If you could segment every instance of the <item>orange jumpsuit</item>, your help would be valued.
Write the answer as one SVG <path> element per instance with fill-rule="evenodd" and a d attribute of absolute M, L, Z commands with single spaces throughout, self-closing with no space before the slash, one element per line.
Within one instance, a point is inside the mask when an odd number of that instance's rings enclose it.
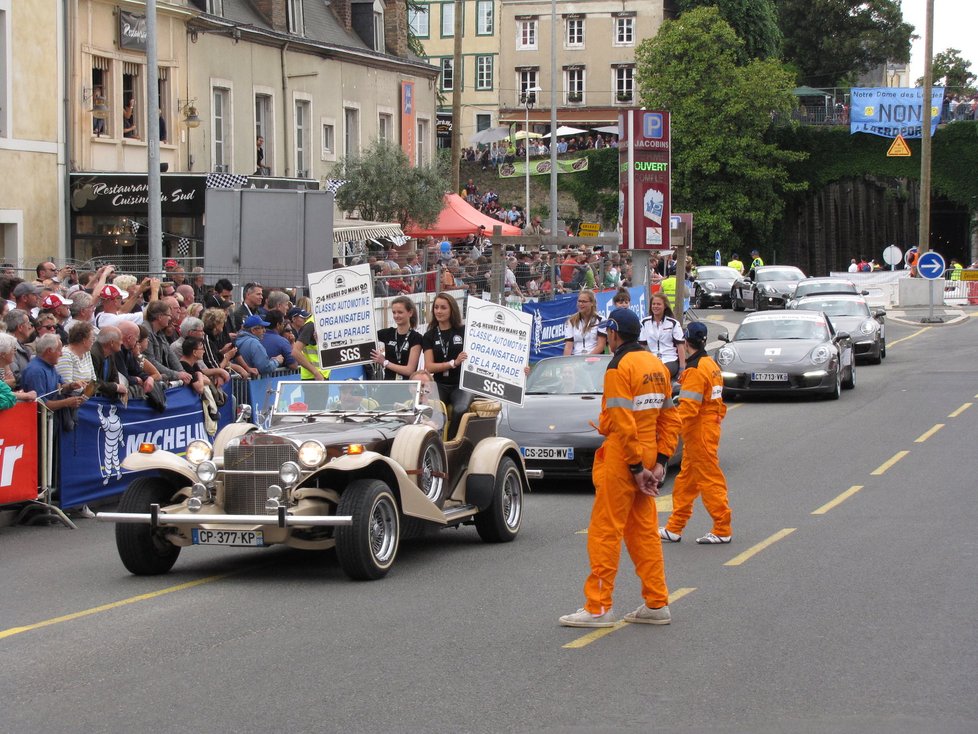
<path fill-rule="evenodd" d="M 593 614 L 603 614 L 611 609 L 614 583 L 618 568 L 623 537 L 642 584 L 643 597 L 650 608 L 662 607 L 668 603 L 661 542 L 657 532 L 657 510 L 654 498 L 637 490 L 630 467 L 643 466 L 650 469 L 657 463 L 665 463 L 675 450 L 678 437 L 679 422 L 677 412 L 670 403 L 671 383 L 668 369 L 639 342 L 626 342 L 616 352 L 606 372 L 598 430 L 606 438 L 596 454 L 592 472 L 595 496 L 588 532 L 588 548 L 591 572 L 585 583 L 585 609 Z"/>
<path fill-rule="evenodd" d="M 719 537 L 731 536 L 731 513 L 728 502 L 726 479 L 719 465 L 718 451 L 722 420 L 726 412 L 722 397 L 723 381 L 719 367 L 704 351 L 699 351 L 687 359 L 687 367 L 680 380 L 681 388 L 678 411 L 684 444 L 681 468 L 673 487 L 673 511 L 666 525 L 666 530 L 680 535 L 692 514 L 693 502 L 700 495 L 703 503 L 713 520 L 712 532 Z"/>

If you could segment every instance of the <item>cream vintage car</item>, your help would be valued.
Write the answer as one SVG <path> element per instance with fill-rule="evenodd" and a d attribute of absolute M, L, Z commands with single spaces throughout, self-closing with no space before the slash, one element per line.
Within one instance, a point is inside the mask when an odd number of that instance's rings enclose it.
<path fill-rule="evenodd" d="M 147 444 L 125 458 L 124 469 L 152 473 L 133 480 L 115 512 L 100 512 L 97 519 L 116 523 L 116 542 L 122 562 L 133 574 L 158 574 L 170 571 L 184 545 L 263 546 L 282 544 L 300 549 L 321 550 L 335 547 L 342 570 L 353 579 L 383 578 L 395 562 L 401 538 L 434 528 L 472 524 L 485 542 L 512 542 L 521 527 L 527 473 L 516 443 L 495 435 L 498 403 L 476 400 L 452 440 L 444 440 L 438 418 L 439 403 L 426 404 L 433 384 L 409 381 L 297 382 L 279 382 L 272 407 L 259 426 L 244 422 L 231 423 L 218 433 L 213 444 L 194 440 L 183 457 Z"/>

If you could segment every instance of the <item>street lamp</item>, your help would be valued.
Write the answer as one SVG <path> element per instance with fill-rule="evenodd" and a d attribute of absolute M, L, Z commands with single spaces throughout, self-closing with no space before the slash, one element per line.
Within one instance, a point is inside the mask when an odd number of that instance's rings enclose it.
<path fill-rule="evenodd" d="M 535 103 L 536 99 L 535 95 L 543 90 L 539 86 L 534 86 L 524 90 L 522 97 L 522 102 L 525 108 L 525 119 L 524 138 L 525 160 L 526 165 L 525 176 L 525 197 L 526 205 L 524 217 L 525 224 L 528 224 L 530 220 L 530 167 L 529 144 L 529 112 Z"/>

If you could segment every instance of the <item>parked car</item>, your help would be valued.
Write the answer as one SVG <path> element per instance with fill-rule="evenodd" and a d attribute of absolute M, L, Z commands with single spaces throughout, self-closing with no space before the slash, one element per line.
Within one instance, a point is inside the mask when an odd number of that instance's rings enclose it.
<path fill-rule="evenodd" d="M 870 308 L 861 295 L 838 295 L 810 296 L 793 300 L 790 308 L 797 309 L 819 311 L 827 315 L 836 329 L 849 332 L 853 341 L 855 358 L 863 358 L 871 364 L 879 364 L 886 355 L 885 330 L 885 308 Z"/>
<path fill-rule="evenodd" d="M 697 268 L 697 274 L 693 282 L 692 303 L 695 308 L 708 308 L 715 305 L 727 308 L 731 307 L 731 292 L 733 283 L 741 278 L 740 273 L 733 268 L 725 266 L 702 266 Z"/>
<path fill-rule="evenodd" d="M 508 438 L 518 445 L 528 470 L 535 473 L 541 471 L 544 479 L 563 478 L 590 479 L 595 452 L 605 439 L 596 429 L 601 409 L 604 375 L 611 360 L 611 355 L 576 355 L 543 359 L 533 365 L 527 381 L 523 406 L 504 404 L 500 413 L 498 434 Z M 666 468 L 679 466 L 682 450 L 680 445 Z M 678 385 L 673 384 L 673 394 L 678 395 Z"/>
<path fill-rule="evenodd" d="M 814 277 L 803 280 L 796 285 L 792 300 L 814 295 L 845 294 L 868 296 L 868 291 L 859 289 L 851 280 L 837 277 Z"/>
<path fill-rule="evenodd" d="M 432 384 L 409 381 L 346 382 L 279 382 L 266 429 L 242 421 L 222 428 L 213 442 L 192 441 L 184 457 L 146 443 L 122 462 L 125 470 L 153 472 L 130 483 L 116 512 L 98 514 L 100 520 L 116 522 L 117 549 L 124 565 L 133 574 L 157 574 L 169 571 L 183 547 L 192 545 L 267 546 L 278 544 L 312 550 L 334 548 L 343 571 L 354 580 L 384 577 L 395 561 L 402 536 L 429 528 L 472 524 L 487 543 L 514 540 L 523 521 L 523 494 L 528 485 L 523 461 L 515 442 L 495 435 L 499 403 L 477 400 L 463 417 L 455 438 L 446 442 L 437 429 L 427 395 Z"/>
<path fill-rule="evenodd" d="M 796 286 L 807 277 L 798 267 L 773 265 L 759 267 L 752 271 L 754 278 L 741 278 L 733 283 L 730 294 L 733 311 L 743 311 L 749 303 L 756 312 L 768 308 L 784 308 L 794 293 Z"/>
<path fill-rule="evenodd" d="M 821 313 L 801 310 L 781 310 L 747 315 L 732 339 L 726 332 L 720 334 L 719 339 L 728 343 L 718 349 L 715 357 L 723 376 L 725 397 L 738 397 L 748 394 L 768 394 L 821 393 L 832 399 L 838 399 L 842 388 L 850 389 L 855 386 L 855 365 L 853 343 L 848 332 L 837 332 L 828 317 Z"/>

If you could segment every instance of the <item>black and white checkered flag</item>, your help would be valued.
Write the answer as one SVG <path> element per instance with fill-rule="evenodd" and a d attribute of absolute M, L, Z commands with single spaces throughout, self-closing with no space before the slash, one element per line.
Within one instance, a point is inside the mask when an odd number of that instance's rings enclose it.
<path fill-rule="evenodd" d="M 209 173 L 206 179 L 206 188 L 235 189 L 244 188 L 247 184 L 248 176 L 228 173 Z"/>
<path fill-rule="evenodd" d="M 325 190 L 331 193 L 336 194 L 341 187 L 350 182 L 347 180 L 330 178 L 326 180 Z"/>
<path fill-rule="evenodd" d="M 135 220 L 129 220 L 130 231 L 133 235 L 137 235 L 141 227 L 140 223 Z"/>
<path fill-rule="evenodd" d="M 186 237 L 179 238 L 176 250 L 177 254 L 182 257 L 186 257 L 190 255 L 191 240 Z"/>

